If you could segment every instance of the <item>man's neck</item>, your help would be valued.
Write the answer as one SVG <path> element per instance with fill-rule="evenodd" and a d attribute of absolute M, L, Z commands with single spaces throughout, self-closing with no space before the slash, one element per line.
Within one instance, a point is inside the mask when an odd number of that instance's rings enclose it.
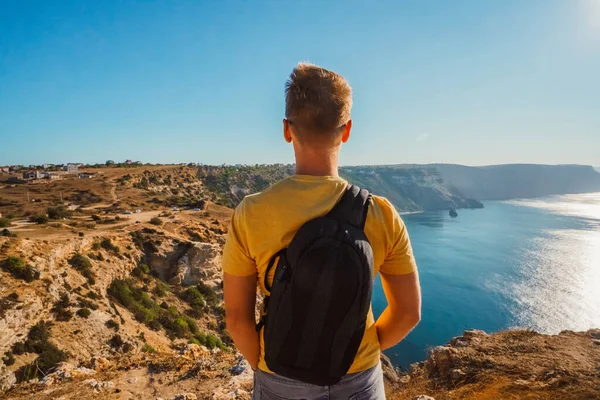
<path fill-rule="evenodd" d="M 308 154 L 300 154 L 296 151 L 296 160 L 295 173 L 298 175 L 327 176 L 338 176 L 338 156 L 337 152 L 333 152 L 324 154 L 314 154 L 316 153 Z"/>

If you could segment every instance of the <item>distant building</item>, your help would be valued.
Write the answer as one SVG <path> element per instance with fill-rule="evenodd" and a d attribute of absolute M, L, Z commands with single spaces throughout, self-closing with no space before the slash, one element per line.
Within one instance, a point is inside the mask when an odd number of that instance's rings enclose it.
<path fill-rule="evenodd" d="M 72 163 L 68 163 L 66 169 L 67 173 L 70 174 L 76 174 L 78 173 L 78 169 L 81 164 Z"/>
<path fill-rule="evenodd" d="M 128 159 L 128 160 L 125 161 L 126 166 L 127 165 L 129 165 L 133 164 L 133 161 Z"/>
<path fill-rule="evenodd" d="M 79 179 L 90 179 L 95 177 L 96 175 L 91 173 L 83 172 L 78 174 Z"/>
<path fill-rule="evenodd" d="M 39 171 L 31 170 L 23 173 L 23 179 L 27 180 L 40 179 L 43 177 L 43 172 Z"/>
<path fill-rule="evenodd" d="M 9 173 L 10 171 L 10 167 L 8 166 L 0 166 L 0 172 L 5 173 Z"/>
<path fill-rule="evenodd" d="M 52 180 L 56 180 L 61 178 L 61 175 L 57 173 L 49 172 L 47 172 L 45 177 L 48 179 Z"/>
<path fill-rule="evenodd" d="M 22 167 L 19 165 L 14 165 L 9 167 L 10 169 L 9 173 L 10 172 L 16 172 L 20 171 Z"/>
<path fill-rule="evenodd" d="M 54 164 L 43 164 L 43 168 L 46 169 L 48 169 L 54 167 Z"/>

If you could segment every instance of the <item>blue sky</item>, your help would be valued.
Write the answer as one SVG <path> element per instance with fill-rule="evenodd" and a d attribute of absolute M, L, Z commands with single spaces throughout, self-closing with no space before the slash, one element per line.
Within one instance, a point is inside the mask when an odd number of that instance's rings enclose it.
<path fill-rule="evenodd" d="M 284 83 L 295 63 L 306 59 L 345 75 L 354 89 L 353 133 L 341 156 L 341 164 L 371 164 L 447 162 L 475 165 L 518 162 L 600 164 L 600 0 L 396 1 L 126 1 L 58 0 L 52 1 L 0 0 L 0 164 L 80 161 L 85 162 L 132 159 L 150 162 L 256 163 L 293 162 L 292 148 L 281 139 Z"/>

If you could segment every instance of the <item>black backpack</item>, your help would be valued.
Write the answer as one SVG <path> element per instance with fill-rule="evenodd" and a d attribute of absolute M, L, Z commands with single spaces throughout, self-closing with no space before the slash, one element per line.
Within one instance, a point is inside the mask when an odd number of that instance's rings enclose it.
<path fill-rule="evenodd" d="M 257 326 L 258 331 L 264 326 L 265 360 L 270 370 L 285 377 L 321 386 L 333 385 L 341 380 L 353 362 L 365 332 L 367 314 L 370 307 L 373 282 L 373 255 L 371 246 L 363 230 L 370 201 L 370 193 L 355 186 L 349 186 L 338 203 L 327 215 L 310 220 L 300 228 L 287 248 L 280 251 L 271 258 L 265 274 L 265 286 L 271 295 L 265 298 L 263 317 Z M 267 277 L 276 262 L 277 266 L 272 285 L 268 284 Z"/>

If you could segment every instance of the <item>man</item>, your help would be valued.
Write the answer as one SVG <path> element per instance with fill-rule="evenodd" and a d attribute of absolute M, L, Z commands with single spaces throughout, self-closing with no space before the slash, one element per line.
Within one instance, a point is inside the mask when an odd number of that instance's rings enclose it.
<path fill-rule="evenodd" d="M 263 294 L 269 294 L 265 282 L 267 267 L 273 255 L 289 246 L 296 233 L 307 221 L 326 215 L 336 204 L 347 190 L 349 184 L 338 175 L 338 158 L 341 146 L 349 140 L 352 123 L 350 115 L 352 101 L 351 87 L 342 76 L 314 65 L 301 63 L 293 71 L 286 85 L 286 118 L 283 122 L 283 135 L 285 140 L 293 145 L 296 162 L 295 175 L 281 181 L 260 193 L 248 196 L 241 202 L 234 212 L 223 255 L 224 289 L 227 328 L 237 347 L 255 372 L 254 399 L 385 399 L 379 352 L 398 344 L 420 321 L 421 298 L 417 270 L 406 228 L 394 207 L 383 197 L 371 196 L 363 229 L 372 249 L 373 276 L 379 272 L 388 305 L 376 322 L 369 306 L 363 335 L 350 367 L 338 383 L 326 386 L 312 384 L 273 373 L 265 360 L 264 328 L 257 332 L 255 314 L 257 284 Z M 266 282 L 272 282 L 275 271 L 271 269 Z"/>

